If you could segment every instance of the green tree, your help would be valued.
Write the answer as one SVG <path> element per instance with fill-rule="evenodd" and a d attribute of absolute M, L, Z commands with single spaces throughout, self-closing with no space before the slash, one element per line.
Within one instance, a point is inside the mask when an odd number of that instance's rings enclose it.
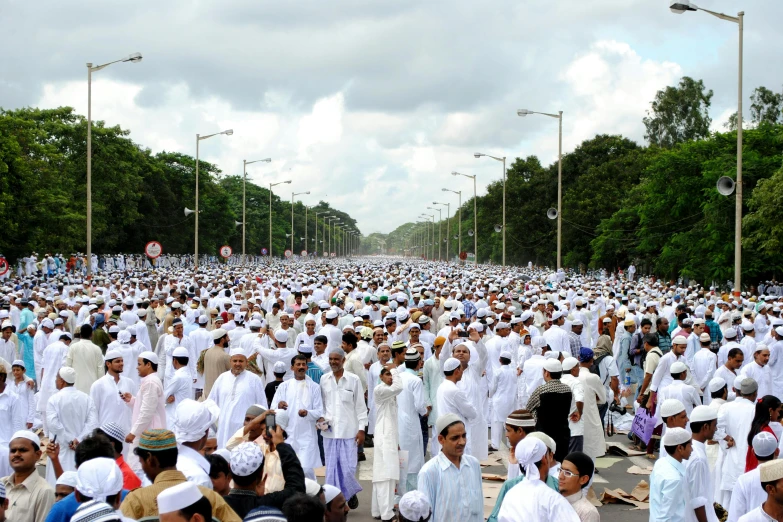
<path fill-rule="evenodd" d="M 665 148 L 670 148 L 679 143 L 687 141 L 703 139 L 709 136 L 709 127 L 712 121 L 709 115 L 709 111 L 713 90 L 706 90 L 702 80 L 697 81 L 687 76 L 682 78 L 676 87 L 669 86 L 657 92 L 655 98 L 651 103 L 651 110 L 647 112 L 648 116 L 643 119 L 646 130 L 645 137 L 650 144 Z"/>

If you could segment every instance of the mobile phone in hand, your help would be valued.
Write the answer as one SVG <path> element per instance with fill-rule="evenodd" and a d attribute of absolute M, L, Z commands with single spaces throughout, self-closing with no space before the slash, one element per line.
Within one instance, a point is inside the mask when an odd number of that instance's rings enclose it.
<path fill-rule="evenodd" d="M 272 438 L 272 433 L 274 432 L 277 425 L 276 424 L 276 418 L 275 414 L 270 414 L 266 416 L 265 421 L 267 429 L 267 435 Z"/>

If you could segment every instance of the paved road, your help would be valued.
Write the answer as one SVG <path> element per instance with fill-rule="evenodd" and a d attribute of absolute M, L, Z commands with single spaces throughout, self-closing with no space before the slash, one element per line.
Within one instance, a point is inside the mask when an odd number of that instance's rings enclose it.
<path fill-rule="evenodd" d="M 595 479 L 593 489 L 599 497 L 606 487 L 610 489 L 620 488 L 629 493 L 642 480 L 650 481 L 648 476 L 633 475 L 626 472 L 632 465 L 649 466 L 653 462 L 641 457 L 619 457 L 612 455 L 597 460 L 599 472 Z M 348 517 L 350 521 L 369 522 L 375 522 L 370 514 L 372 483 L 371 484 L 372 464 L 371 449 L 367 449 L 368 460 L 359 464 L 358 479 L 364 490 L 358 495 L 360 504 L 357 510 L 351 512 Z M 649 517 L 649 511 L 635 509 L 633 505 L 619 504 L 607 504 L 598 508 L 602 522 L 640 522 L 647 521 Z M 482 473 L 493 473 L 505 475 L 506 471 L 505 465 L 482 467 Z M 618 435 L 607 440 L 624 443 L 628 443 L 625 436 Z M 498 482 L 484 481 L 485 484 L 501 484 Z M 494 504 L 494 500 L 488 501 Z M 320 483 L 323 479 L 319 478 Z"/>

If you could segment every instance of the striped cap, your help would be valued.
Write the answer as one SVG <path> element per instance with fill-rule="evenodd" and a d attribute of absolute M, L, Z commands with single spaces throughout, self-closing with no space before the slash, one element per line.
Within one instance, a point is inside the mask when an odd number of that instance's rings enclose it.
<path fill-rule="evenodd" d="M 92 500 L 85 503 L 81 504 L 74 514 L 71 519 L 72 522 L 110 522 L 121 521 L 120 517 L 114 509 L 104 502 Z"/>
<path fill-rule="evenodd" d="M 106 434 L 107 436 L 120 442 L 125 442 L 126 434 L 124 429 L 115 422 L 107 422 L 99 427 L 99 430 Z"/>
<path fill-rule="evenodd" d="M 141 435 L 138 448 L 150 451 L 161 451 L 176 448 L 176 439 L 174 433 L 168 430 L 162 429 L 145 430 Z"/>

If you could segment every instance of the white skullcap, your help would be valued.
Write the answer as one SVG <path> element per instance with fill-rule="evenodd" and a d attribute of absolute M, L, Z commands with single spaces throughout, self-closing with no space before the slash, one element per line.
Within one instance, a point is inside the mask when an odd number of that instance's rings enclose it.
<path fill-rule="evenodd" d="M 687 371 L 687 367 L 684 363 L 680 361 L 676 361 L 671 365 L 670 370 L 670 374 L 675 375 L 677 375 L 683 372 Z"/>
<path fill-rule="evenodd" d="M 583 326 L 583 322 L 581 320 L 577 319 L 571 322 L 572 327 L 573 326 Z"/>
<path fill-rule="evenodd" d="M 206 315 L 201 315 L 200 317 L 199 315 L 198 322 L 200 324 L 207 324 L 209 319 L 210 318 Z"/>
<path fill-rule="evenodd" d="M 93 499 L 105 502 L 107 497 L 118 493 L 122 490 L 123 482 L 122 472 L 114 459 L 105 457 L 97 457 L 83 463 L 77 470 L 77 482 L 76 489 L 83 495 Z"/>
<path fill-rule="evenodd" d="M 282 329 L 278 329 L 274 334 L 275 339 L 279 342 L 284 343 L 288 341 L 289 336 L 287 331 Z"/>
<path fill-rule="evenodd" d="M 761 431 L 753 437 L 752 442 L 753 452 L 759 457 L 768 457 L 772 455 L 778 447 L 778 442 L 774 435 L 765 431 Z"/>
<path fill-rule="evenodd" d="M 20 430 L 13 433 L 11 441 L 18 438 L 23 438 L 28 440 L 40 447 L 41 443 L 39 436 L 33 432 L 29 430 Z"/>
<path fill-rule="evenodd" d="M 562 363 L 562 370 L 565 371 L 569 371 L 578 365 L 579 363 L 577 359 L 573 357 L 567 357 Z"/>
<path fill-rule="evenodd" d="M 77 471 L 64 471 L 56 481 L 56 485 L 63 485 L 71 487 L 76 488 L 77 484 Z"/>
<path fill-rule="evenodd" d="M 681 335 L 676 335 L 672 340 L 672 344 L 684 345 L 687 344 L 687 338 Z"/>
<path fill-rule="evenodd" d="M 71 518 L 71 522 L 115 522 L 119 520 L 119 516 L 113 507 L 102 501 L 96 500 L 91 500 L 81 504 Z"/>
<path fill-rule="evenodd" d="M 251 474 L 262 466 L 264 459 L 263 453 L 260 447 L 253 442 L 244 442 L 235 447 L 231 452 L 230 461 L 230 466 L 232 474 L 240 476 L 247 476 Z"/>
<path fill-rule="evenodd" d="M 136 335 L 136 330 L 132 325 L 125 330 L 120 331 L 118 334 L 118 341 L 122 344 L 126 344 L 130 343 L 130 339 L 132 335 Z"/>
<path fill-rule="evenodd" d="M 664 446 L 675 446 L 686 443 L 691 440 L 691 433 L 683 428 L 668 428 L 663 438 L 663 442 Z"/>
<path fill-rule="evenodd" d="M 210 410 L 206 403 L 201 403 L 191 399 L 184 399 L 177 405 L 175 420 L 172 430 L 174 432 L 177 442 L 193 442 L 201 440 L 206 434 L 208 429 L 215 422 L 215 417 Z"/>
<path fill-rule="evenodd" d="M 73 368 L 69 367 L 62 367 L 59 371 L 59 375 L 66 383 L 70 384 L 74 384 L 76 379 L 76 372 Z"/>
<path fill-rule="evenodd" d="M 555 358 L 547 358 L 544 364 L 544 369 L 548 372 L 553 373 L 562 372 L 563 368 L 561 363 Z M 558 352 L 553 352 L 556 353 Z"/>
<path fill-rule="evenodd" d="M 189 358 L 190 354 L 187 348 L 181 346 L 176 348 L 175 348 L 172 353 L 172 357 L 182 357 Z"/>
<path fill-rule="evenodd" d="M 451 357 L 445 361 L 444 364 L 444 371 L 452 371 L 459 367 L 461 363 L 455 358 Z"/>
<path fill-rule="evenodd" d="M 555 311 L 552 315 L 551 319 L 553 322 L 563 317 L 563 313 L 559 311 Z"/>
<path fill-rule="evenodd" d="M 323 487 L 324 491 L 324 495 L 326 504 L 328 504 L 341 493 L 340 489 L 332 485 L 328 484 L 324 484 Z"/>
<path fill-rule="evenodd" d="M 219 328 L 212 331 L 212 336 L 213 340 L 218 340 L 227 335 L 228 332 L 224 329 L 223 328 Z"/>
<path fill-rule="evenodd" d="M 710 342 L 711 340 L 710 334 L 705 332 L 705 333 L 700 334 L 699 338 L 700 342 Z"/>
<path fill-rule="evenodd" d="M 329 309 L 325 314 L 326 319 L 331 320 L 332 320 L 338 317 L 338 312 L 333 309 Z"/>
<path fill-rule="evenodd" d="M 236 347 L 232 347 L 229 352 L 229 356 L 231 357 L 238 356 L 242 356 L 246 357 L 246 355 L 244 351 L 241 347 L 237 346 Z"/>
<path fill-rule="evenodd" d="M 104 361 L 109 361 L 115 359 L 122 358 L 122 354 L 119 350 L 115 349 L 111 349 L 107 350 L 104 356 Z"/>
<path fill-rule="evenodd" d="M 202 498 L 203 496 L 195 482 L 185 481 L 160 492 L 157 497 L 157 501 L 159 514 L 164 514 L 177 512 L 194 504 Z"/>
<path fill-rule="evenodd" d="M 733 387 L 735 390 L 740 391 L 742 382 L 745 378 L 745 376 L 743 375 L 740 375 L 736 376 L 733 383 Z"/>
<path fill-rule="evenodd" d="M 453 413 L 448 413 L 438 417 L 436 421 L 435 428 L 435 433 L 439 434 L 445 429 L 449 426 L 456 422 L 464 422 L 460 417 Z"/>
<path fill-rule="evenodd" d="M 775 332 L 780 336 L 783 336 L 783 326 L 777 326 L 779 327 L 775 328 Z"/>
<path fill-rule="evenodd" d="M 754 329 L 755 328 L 753 323 L 748 322 L 742 324 L 742 329 L 745 331 L 753 331 Z"/>
<path fill-rule="evenodd" d="M 666 418 L 670 417 L 679 413 L 685 410 L 684 406 L 680 400 L 674 399 L 666 399 L 661 406 L 661 417 Z"/>
<path fill-rule="evenodd" d="M 282 361 L 278 361 L 274 363 L 273 368 L 273 373 L 286 373 L 287 369 L 286 370 L 286 366 Z"/>
<path fill-rule="evenodd" d="M 314 497 L 320 493 L 321 489 L 321 485 L 314 480 L 305 477 L 305 484 L 306 494 L 309 496 Z"/>
<path fill-rule="evenodd" d="M 515 453 L 516 458 L 519 464 L 524 470 L 525 480 L 529 481 L 534 480 L 540 480 L 540 476 L 539 471 L 536 465 L 547 453 L 547 447 L 540 439 L 527 436 L 516 446 Z"/>
<path fill-rule="evenodd" d="M 290 422 L 289 415 L 288 411 L 283 409 L 275 410 L 275 415 L 276 423 L 282 429 L 287 431 Z"/>
<path fill-rule="evenodd" d="M 416 521 L 428 519 L 431 513 L 431 506 L 426 496 L 421 492 L 417 490 L 413 490 L 406 493 L 399 501 L 399 513 L 407 520 Z"/>
<path fill-rule="evenodd" d="M 783 460 L 777 459 L 772 460 L 759 465 L 760 483 L 770 482 L 774 482 L 782 478 L 783 478 Z"/>
<path fill-rule="evenodd" d="M 700 405 L 695 408 L 692 411 L 689 419 L 690 423 L 698 422 L 702 422 L 709 421 L 717 419 L 717 410 L 709 406 Z"/>
<path fill-rule="evenodd" d="M 468 325 L 468 329 L 472 329 L 480 333 L 484 331 L 484 325 L 481 323 L 477 322 L 473 322 Z"/>
<path fill-rule="evenodd" d="M 735 329 L 734 328 L 730 328 L 722 332 L 724 337 L 728 339 L 732 339 L 736 337 L 737 333 Z"/>
<path fill-rule="evenodd" d="M 715 377 L 711 379 L 708 385 L 709 390 L 711 393 L 716 392 L 720 390 L 727 385 L 726 381 L 720 377 Z"/>
<path fill-rule="evenodd" d="M 528 434 L 528 438 L 532 437 L 541 441 L 553 454 L 556 453 L 557 447 L 556 443 L 551 437 L 544 433 L 539 431 L 535 431 Z"/>
<path fill-rule="evenodd" d="M 510 360 L 512 359 L 512 355 L 510 351 L 506 350 L 505 350 L 500 353 L 500 358 L 504 358 Z"/>
<path fill-rule="evenodd" d="M 157 365 L 158 363 L 158 359 L 157 355 L 153 352 L 149 351 L 143 351 L 145 352 L 141 352 L 138 356 L 139 359 L 144 359 L 152 363 Z"/>

